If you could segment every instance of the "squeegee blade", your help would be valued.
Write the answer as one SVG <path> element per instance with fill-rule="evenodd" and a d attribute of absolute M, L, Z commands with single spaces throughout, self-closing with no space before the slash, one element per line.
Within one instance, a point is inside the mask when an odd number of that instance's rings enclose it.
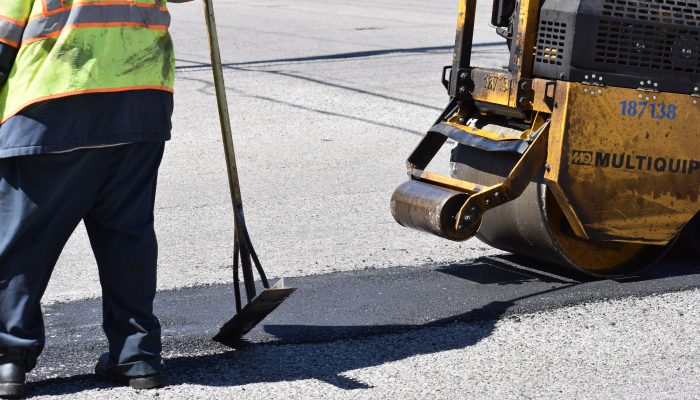
<path fill-rule="evenodd" d="M 219 332 L 213 339 L 213 340 L 230 347 L 235 348 L 241 344 L 241 338 L 262 321 L 291 295 L 297 288 L 286 288 L 281 278 L 275 285 L 268 289 L 265 289 L 256 296 L 237 313 L 234 317 L 221 327 Z"/>

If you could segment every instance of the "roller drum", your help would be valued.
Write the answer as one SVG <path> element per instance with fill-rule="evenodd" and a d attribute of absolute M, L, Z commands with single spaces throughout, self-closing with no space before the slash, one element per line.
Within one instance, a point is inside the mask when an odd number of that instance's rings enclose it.
<path fill-rule="evenodd" d="M 478 221 L 468 226 L 461 226 L 462 229 L 456 229 L 455 218 L 460 209 L 470 196 L 468 194 L 418 181 L 409 181 L 399 186 L 395 191 L 391 200 L 391 211 L 395 219 L 400 225 L 429 233 L 455 241 L 467 240 L 475 234 L 478 228 Z"/>
<path fill-rule="evenodd" d="M 541 170 L 519 198 L 484 213 L 481 226 L 476 237 L 495 248 L 533 258 L 583 272 L 598 277 L 611 277 L 628 275 L 644 269 L 660 258 L 667 251 L 667 246 L 656 246 L 610 242 L 596 243 L 580 239 L 574 235 L 557 202 L 549 192 L 544 182 L 544 170 Z M 458 144 L 452 152 L 451 163 L 452 177 L 489 186 L 503 181 L 521 155 L 507 152 L 489 152 Z"/>

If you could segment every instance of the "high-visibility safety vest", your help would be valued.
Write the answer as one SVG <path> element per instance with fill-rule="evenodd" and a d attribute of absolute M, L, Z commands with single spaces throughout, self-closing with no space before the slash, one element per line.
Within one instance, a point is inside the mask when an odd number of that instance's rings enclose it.
<path fill-rule="evenodd" d="M 170 17 L 165 0 L 0 0 L 0 42 L 19 49 L 15 62 L 6 82 L 0 90 L 0 124 L 30 104 L 45 100 L 83 93 L 106 92 L 147 89 L 172 91 L 174 76 L 174 56 L 172 42 L 168 32 Z"/>

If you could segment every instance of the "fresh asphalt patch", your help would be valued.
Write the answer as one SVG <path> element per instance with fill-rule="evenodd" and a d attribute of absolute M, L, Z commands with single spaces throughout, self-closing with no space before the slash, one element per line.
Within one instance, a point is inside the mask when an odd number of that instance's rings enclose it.
<path fill-rule="evenodd" d="M 514 256 L 489 256 L 460 264 L 403 268 L 375 269 L 291 278 L 286 280 L 287 285 L 299 288 L 290 298 L 246 337 L 247 349 L 261 346 L 306 343 L 320 343 L 360 338 L 446 326 L 458 322 L 476 322 L 495 321 L 505 316 L 514 316 L 596 301 L 603 301 L 633 296 L 640 297 L 700 287 L 700 265 L 695 261 L 671 257 L 636 277 L 619 280 L 587 280 L 574 274 L 562 274 L 540 264 Z M 50 379 L 52 387 L 66 379 L 73 384 L 87 379 L 86 386 L 95 385 L 86 374 L 90 374 L 97 356 L 107 348 L 101 328 L 101 304 L 99 298 L 46 306 L 47 347 L 36 370 L 29 376 L 32 381 Z M 234 308 L 232 285 L 210 285 L 162 292 L 156 298 L 155 308 L 163 326 L 164 353 L 178 355 L 178 361 L 190 354 L 226 352 L 227 348 L 210 341 L 220 326 L 233 316 Z M 169 368 L 189 364 L 175 361 Z"/>

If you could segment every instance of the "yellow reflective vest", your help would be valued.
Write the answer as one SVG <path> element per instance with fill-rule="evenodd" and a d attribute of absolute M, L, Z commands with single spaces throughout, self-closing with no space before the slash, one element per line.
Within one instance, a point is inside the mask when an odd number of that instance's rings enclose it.
<path fill-rule="evenodd" d="M 165 0 L 0 0 L 0 42 L 19 49 L 15 62 L 6 82 L 0 90 L 0 124 L 27 106 L 40 101 L 84 93 L 107 92 L 147 89 L 172 91 L 174 76 L 174 56 L 172 42 L 168 32 L 170 17 Z"/>

